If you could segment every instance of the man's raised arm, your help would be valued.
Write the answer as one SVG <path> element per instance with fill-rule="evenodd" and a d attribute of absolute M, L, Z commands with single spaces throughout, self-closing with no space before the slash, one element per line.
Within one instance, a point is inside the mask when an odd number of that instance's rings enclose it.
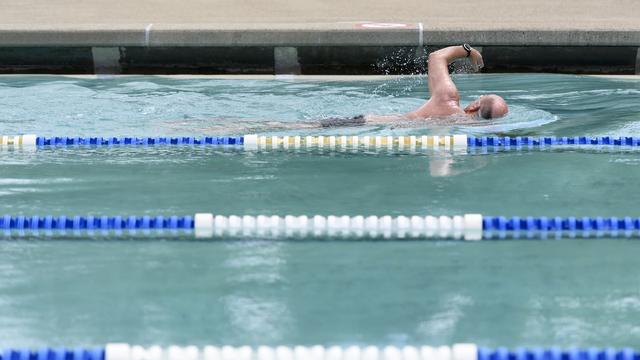
<path fill-rule="evenodd" d="M 452 46 L 430 53 L 428 63 L 428 84 L 431 97 L 440 100 L 448 101 L 453 100 L 458 101 L 459 98 L 457 89 L 450 76 L 448 70 L 448 64 L 459 58 L 470 57 L 473 64 L 477 69 L 483 66 L 481 54 L 476 50 L 468 47 L 469 51 L 463 46 Z"/>

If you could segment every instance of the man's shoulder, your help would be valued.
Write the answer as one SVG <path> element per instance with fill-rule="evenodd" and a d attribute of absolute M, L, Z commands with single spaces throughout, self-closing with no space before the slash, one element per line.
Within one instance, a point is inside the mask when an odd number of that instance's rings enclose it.
<path fill-rule="evenodd" d="M 446 116 L 460 114 L 465 113 L 459 105 L 459 101 L 456 99 L 438 99 L 432 97 L 427 103 L 414 112 L 420 117 L 425 118 L 433 117 L 438 116 Z"/>

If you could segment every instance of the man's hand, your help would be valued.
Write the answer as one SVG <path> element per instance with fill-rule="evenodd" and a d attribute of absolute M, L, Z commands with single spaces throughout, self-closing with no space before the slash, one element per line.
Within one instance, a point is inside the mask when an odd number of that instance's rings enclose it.
<path fill-rule="evenodd" d="M 474 69 L 474 71 L 480 71 L 484 66 L 483 60 L 482 56 L 480 52 L 473 48 L 472 48 L 471 52 L 469 56 L 471 60 L 472 65 Z"/>

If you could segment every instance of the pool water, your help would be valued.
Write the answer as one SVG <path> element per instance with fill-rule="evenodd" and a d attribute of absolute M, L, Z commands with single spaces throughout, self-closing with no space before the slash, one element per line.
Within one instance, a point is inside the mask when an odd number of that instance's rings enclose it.
<path fill-rule="evenodd" d="M 187 237 L 96 239 L 74 236 L 47 240 L 33 238 L 0 240 L 0 346 L 91 346 L 117 341 L 142 344 L 314 345 L 380 345 L 476 343 L 486 346 L 640 346 L 640 274 L 636 270 L 635 241 L 608 239 L 544 241 L 513 240 L 473 243 L 438 241 L 255 241 L 251 239 L 195 242 Z M 530 216 L 637 216 L 640 153 L 636 151 L 603 152 L 582 150 L 501 152 L 494 154 L 407 154 L 275 152 L 261 153 L 190 147 L 121 148 L 0 150 L 0 213 L 30 215 L 189 215 L 203 211 L 217 214 L 396 215 L 455 215 L 475 212 L 487 215 Z M 0 134 L 35 133 L 39 135 L 86 136 L 241 135 L 250 130 L 272 132 L 297 122 L 313 122 L 322 117 L 409 112 L 428 95 L 423 77 L 391 78 L 379 81 L 232 80 L 149 77 L 86 78 L 13 76 L 0 78 Z M 456 77 L 463 104 L 488 91 L 505 97 L 513 109 L 509 117 L 480 125 L 456 124 L 414 127 L 396 126 L 331 130 L 353 134 L 444 133 L 575 136 L 580 135 L 640 135 L 640 81 L 559 75 L 460 75 Z"/>

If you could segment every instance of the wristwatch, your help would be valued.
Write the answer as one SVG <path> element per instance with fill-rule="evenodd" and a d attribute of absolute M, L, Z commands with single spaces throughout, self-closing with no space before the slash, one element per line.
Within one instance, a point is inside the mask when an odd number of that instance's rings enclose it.
<path fill-rule="evenodd" d="M 467 52 L 467 57 L 469 57 L 471 53 L 472 48 L 471 47 L 469 44 L 466 43 L 462 45 L 463 49 Z"/>

